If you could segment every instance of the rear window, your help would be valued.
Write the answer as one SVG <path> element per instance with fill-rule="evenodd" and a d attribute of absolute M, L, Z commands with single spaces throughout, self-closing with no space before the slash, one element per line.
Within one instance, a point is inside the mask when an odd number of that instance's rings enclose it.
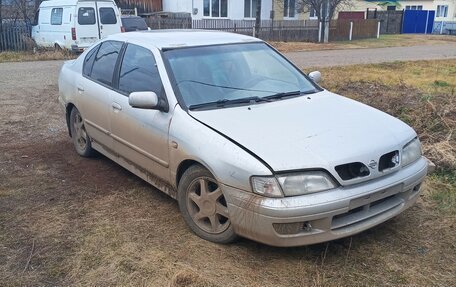
<path fill-rule="evenodd" d="M 117 60 L 119 54 L 122 46 L 122 42 L 112 41 L 104 41 L 101 45 L 94 60 L 93 66 L 90 75 L 91 78 L 106 85 L 111 86 L 113 78 L 113 74 Z"/>
<path fill-rule="evenodd" d="M 95 12 L 94 8 L 88 7 L 82 7 L 78 9 L 78 21 L 79 25 L 92 25 L 96 23 Z"/>
<path fill-rule="evenodd" d="M 62 23 L 63 8 L 53 8 L 51 12 L 51 25 L 61 25 Z"/>
<path fill-rule="evenodd" d="M 117 22 L 116 14 L 115 13 L 113 8 L 99 8 L 101 25 L 102 24 L 116 24 Z"/>

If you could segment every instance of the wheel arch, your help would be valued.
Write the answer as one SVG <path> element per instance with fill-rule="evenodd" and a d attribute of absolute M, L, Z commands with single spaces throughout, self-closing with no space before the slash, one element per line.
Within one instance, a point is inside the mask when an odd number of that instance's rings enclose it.
<path fill-rule="evenodd" d="M 176 175 L 175 180 L 176 188 L 178 188 L 180 180 L 182 179 L 182 177 L 186 170 L 188 170 L 191 166 L 195 165 L 199 165 L 209 170 L 205 165 L 198 161 L 193 159 L 187 159 L 185 160 L 184 160 L 179 164 L 177 169 L 176 171 Z"/>

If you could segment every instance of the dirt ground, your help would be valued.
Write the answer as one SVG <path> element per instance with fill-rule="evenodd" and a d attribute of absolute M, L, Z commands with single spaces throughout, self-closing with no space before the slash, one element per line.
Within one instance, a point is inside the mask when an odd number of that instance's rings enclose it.
<path fill-rule="evenodd" d="M 63 112 L 57 101 L 57 73 L 61 62 L 42 62 L 39 66 L 26 63 L 0 63 L 0 285 L 7 286 L 91 285 L 166 286 L 379 286 L 455 286 L 456 254 L 456 226 L 454 205 L 444 210 L 432 195 L 433 190 L 448 188 L 448 183 L 438 177 L 429 179 L 417 204 L 399 216 L 377 227 L 352 237 L 323 244 L 294 248 L 274 248 L 246 240 L 229 245 L 219 245 L 204 241 L 193 234 L 185 225 L 176 202 L 104 157 L 89 159 L 79 157 L 73 149 L 65 127 Z M 334 88 L 349 91 L 351 83 L 340 80 Z M 368 82 L 358 87 L 358 92 L 367 87 Z M 390 67 L 376 67 L 386 73 Z"/>

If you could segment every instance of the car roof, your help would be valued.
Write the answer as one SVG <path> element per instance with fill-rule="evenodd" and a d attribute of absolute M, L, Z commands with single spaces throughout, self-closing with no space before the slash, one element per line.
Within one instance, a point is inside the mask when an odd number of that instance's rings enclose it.
<path fill-rule="evenodd" d="M 48 0 L 46 1 L 42 1 L 40 5 L 41 8 L 50 7 L 70 6 L 73 6 L 78 4 L 79 3 L 83 4 L 85 2 L 95 2 L 95 0 Z M 115 4 L 116 3 L 112 0 L 98 0 L 98 2 L 109 2 L 113 3 L 114 6 Z"/>
<path fill-rule="evenodd" d="M 180 47 L 188 47 L 227 44 L 250 42 L 262 42 L 262 40 L 252 37 L 244 35 L 232 33 L 206 30 L 154 30 L 150 31 L 143 31 L 115 34 L 108 37 L 105 39 L 113 40 L 133 42 L 137 44 L 150 45 L 154 46 L 159 49 L 175 48 Z"/>

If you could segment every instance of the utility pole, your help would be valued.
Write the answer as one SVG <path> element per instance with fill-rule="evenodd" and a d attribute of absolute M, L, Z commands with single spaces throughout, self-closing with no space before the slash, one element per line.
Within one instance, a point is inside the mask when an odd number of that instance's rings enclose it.
<path fill-rule="evenodd" d="M 322 8 L 321 23 L 320 40 L 321 38 L 324 43 L 327 43 L 329 39 L 329 28 L 331 19 L 330 18 L 330 12 L 329 14 L 330 7 L 329 0 L 325 0 L 322 4 Z"/>

